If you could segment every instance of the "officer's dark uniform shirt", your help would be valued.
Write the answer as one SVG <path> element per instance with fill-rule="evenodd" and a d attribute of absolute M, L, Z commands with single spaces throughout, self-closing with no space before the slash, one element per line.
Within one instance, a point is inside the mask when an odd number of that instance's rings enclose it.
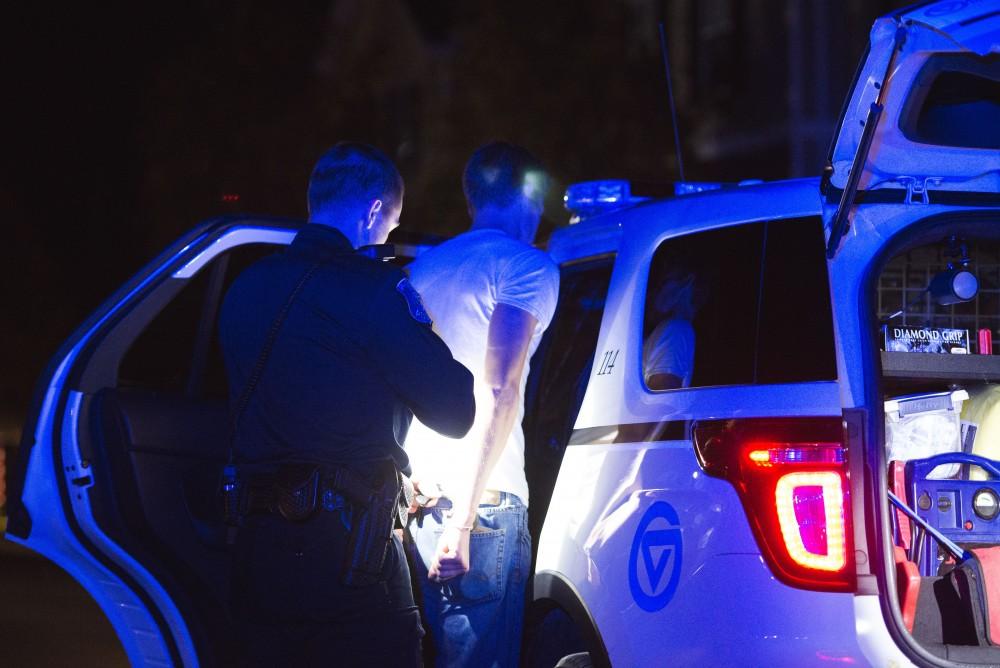
<path fill-rule="evenodd" d="M 256 363 L 275 318 L 304 274 L 317 263 L 321 265 L 299 291 L 281 326 L 258 382 L 240 418 L 236 438 L 236 463 L 254 465 L 291 461 L 343 463 L 393 456 L 401 470 L 408 471 L 408 460 L 401 446 L 414 412 L 423 423 L 449 437 L 462 437 L 472 425 L 475 412 L 472 374 L 453 358 L 446 345 L 434 334 L 419 299 L 400 268 L 356 254 L 345 236 L 333 227 L 307 223 L 286 251 L 264 259 L 242 272 L 228 291 L 220 314 L 219 329 L 230 386 L 231 406 L 235 406 Z"/>

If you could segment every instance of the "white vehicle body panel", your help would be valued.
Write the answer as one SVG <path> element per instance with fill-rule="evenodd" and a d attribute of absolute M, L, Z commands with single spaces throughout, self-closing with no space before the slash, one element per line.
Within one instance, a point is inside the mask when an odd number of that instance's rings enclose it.
<path fill-rule="evenodd" d="M 232 230 L 214 241 L 212 245 L 199 253 L 174 273 L 173 278 L 190 278 L 213 259 L 220 254 L 237 246 L 254 243 L 264 243 L 285 245 L 290 244 L 295 235 L 295 231 L 247 227 L 240 227 Z"/>
<path fill-rule="evenodd" d="M 624 230 L 609 290 L 595 360 L 607 351 L 618 351 L 615 372 L 600 374 L 595 362 L 571 444 L 566 450 L 541 537 L 536 571 L 557 573 L 573 585 L 594 618 L 613 665 L 657 665 L 667 660 L 678 665 L 819 665 L 831 661 L 861 664 L 890 658 L 901 666 L 908 662 L 888 636 L 878 605 L 859 605 L 857 595 L 803 591 L 777 581 L 764 563 L 737 493 L 730 483 L 704 475 L 695 457 L 689 426 L 672 440 L 615 444 L 618 424 L 666 422 L 751 417 L 838 416 L 842 409 L 838 382 L 698 388 L 648 392 L 641 379 L 641 334 L 646 278 L 654 249 L 668 237 L 744 222 L 821 216 L 818 180 L 809 179 L 735 189 L 648 204 L 581 223 L 606 238 L 608 229 Z M 629 577 L 636 577 L 644 594 L 664 589 L 641 574 L 631 557 L 645 512 L 660 501 L 676 510 L 682 547 L 679 554 L 657 556 L 669 572 L 680 558 L 677 588 L 663 608 L 650 613 L 637 604 Z M 552 243 L 552 255 L 569 260 L 557 234 Z M 573 243 L 573 249 L 584 255 L 598 250 Z M 858 611 L 867 617 L 860 625 Z"/>
<path fill-rule="evenodd" d="M 878 595 L 799 591 L 775 580 L 761 556 L 737 494 L 729 483 L 705 476 L 695 458 L 689 423 L 681 437 L 643 443 L 618 443 L 618 425 L 750 417 L 834 416 L 863 405 L 866 380 L 861 362 L 867 326 L 857 302 L 869 271 L 890 238 L 933 215 L 965 212 L 981 208 L 919 204 L 887 204 L 858 206 L 836 257 L 828 263 L 835 335 L 838 381 L 783 385 L 715 387 L 649 392 L 641 381 L 641 334 L 645 284 L 653 251 L 664 238 L 755 220 L 818 216 L 824 213 L 815 179 L 766 185 L 647 204 L 584 222 L 606 239 L 612 229 L 623 230 L 594 358 L 617 351 L 615 373 L 599 373 L 595 362 L 570 446 L 566 450 L 540 541 L 536 573 L 554 573 L 573 585 L 593 618 L 613 665 L 657 665 L 668 657 L 679 665 L 818 665 L 832 661 L 866 665 L 913 665 L 889 632 Z M 663 501 L 677 511 L 680 553 L 660 557 L 669 571 L 680 558 L 677 586 L 664 608 L 649 613 L 638 604 L 630 582 L 631 559 L 646 510 Z M 600 242 L 589 248 L 575 239 L 571 247 L 583 257 L 603 249 Z M 564 262 L 574 259 L 555 236 L 552 252 Z M 861 499 L 864 484 L 859 475 L 853 491 Z M 859 559 L 874 558 L 859 544 Z M 656 587 L 640 575 L 640 588 Z"/>
<path fill-rule="evenodd" d="M 776 581 L 760 555 L 737 495 L 730 483 L 704 475 L 696 461 L 690 440 L 635 444 L 585 445 L 567 447 L 541 539 L 536 572 L 558 572 L 574 585 L 593 616 L 614 666 L 678 665 L 760 665 L 793 666 L 818 665 L 828 660 L 857 663 L 864 659 L 854 633 L 853 595 L 800 591 Z M 651 613 L 639 607 L 631 592 L 629 569 L 633 568 L 630 556 L 644 512 L 655 502 L 668 502 L 678 513 L 682 545 L 679 581 L 671 600 L 660 610 Z M 654 587 L 647 579 L 638 585 L 647 593 L 662 594 L 663 584 Z M 671 560 L 664 567 L 670 572 L 678 555 L 656 555 L 652 557 Z"/>

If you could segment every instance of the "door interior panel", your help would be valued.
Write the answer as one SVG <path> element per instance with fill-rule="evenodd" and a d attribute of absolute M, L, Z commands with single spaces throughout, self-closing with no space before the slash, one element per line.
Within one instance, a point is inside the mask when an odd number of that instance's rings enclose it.
<path fill-rule="evenodd" d="M 231 624 L 228 613 L 229 559 L 224 543 L 225 530 L 218 507 L 217 494 L 219 475 L 227 454 L 227 411 L 224 403 L 144 391 L 107 388 L 99 392 L 88 404 L 92 427 L 85 450 L 91 453 L 94 482 L 90 495 L 94 517 L 105 532 L 148 569 L 167 590 L 189 623 L 204 664 L 226 663 L 232 659 Z"/>

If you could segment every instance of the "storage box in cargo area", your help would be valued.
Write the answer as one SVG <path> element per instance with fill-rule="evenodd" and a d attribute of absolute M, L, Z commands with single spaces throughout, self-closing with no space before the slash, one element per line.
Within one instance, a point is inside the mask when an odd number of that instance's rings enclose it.
<path fill-rule="evenodd" d="M 886 437 L 888 461 L 907 461 L 926 458 L 934 455 L 962 451 L 961 426 L 961 414 L 963 402 L 968 399 L 968 394 L 964 389 L 950 391 L 915 394 L 895 397 L 885 401 Z M 960 471 L 961 464 L 949 464 L 936 467 L 929 477 L 936 479 L 955 477 Z"/>

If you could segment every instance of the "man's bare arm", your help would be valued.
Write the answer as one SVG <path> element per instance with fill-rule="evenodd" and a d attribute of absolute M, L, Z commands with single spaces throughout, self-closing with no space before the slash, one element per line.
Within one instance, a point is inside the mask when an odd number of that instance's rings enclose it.
<path fill-rule="evenodd" d="M 486 415 L 478 451 L 473 457 L 473 478 L 462 485 L 449 526 L 442 538 L 435 561 L 429 573 L 434 579 L 446 579 L 468 571 L 468 533 L 475 520 L 480 498 L 485 490 L 487 483 L 514 426 L 520 407 L 520 382 L 532 336 L 537 323 L 535 317 L 522 309 L 501 303 L 497 305 L 490 319 L 485 366 L 485 380 L 488 385 L 492 401 L 489 405 L 477 407 Z"/>
<path fill-rule="evenodd" d="M 514 426 L 520 407 L 520 383 L 532 335 L 537 323 L 534 317 L 522 309 L 504 304 L 498 304 L 491 318 L 489 329 L 485 367 L 485 377 L 493 404 L 482 407 L 489 412 L 478 455 L 474 457 L 474 477 L 466 508 L 456 509 L 455 519 L 462 522 L 462 526 L 470 526 L 476 515 L 479 500 L 485 490 L 488 479 L 494 468 Z"/>

